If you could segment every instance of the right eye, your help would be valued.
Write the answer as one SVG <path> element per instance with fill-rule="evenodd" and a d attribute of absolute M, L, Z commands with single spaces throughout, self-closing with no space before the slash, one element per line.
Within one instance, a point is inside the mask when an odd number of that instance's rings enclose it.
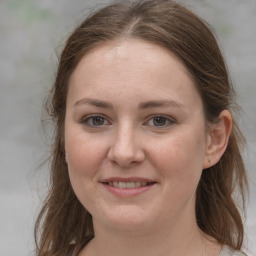
<path fill-rule="evenodd" d="M 172 118 L 164 115 L 158 114 L 160 115 L 155 115 L 150 118 L 146 123 L 148 125 L 152 127 L 161 129 L 162 128 L 168 128 L 172 126 L 172 125 L 176 123 L 175 122 L 173 118 Z"/>
<path fill-rule="evenodd" d="M 84 118 L 81 122 L 87 126 L 92 127 L 98 127 L 106 125 L 109 125 L 110 124 L 108 120 L 105 118 L 99 115 L 94 115 L 92 116 L 91 116 Z"/>

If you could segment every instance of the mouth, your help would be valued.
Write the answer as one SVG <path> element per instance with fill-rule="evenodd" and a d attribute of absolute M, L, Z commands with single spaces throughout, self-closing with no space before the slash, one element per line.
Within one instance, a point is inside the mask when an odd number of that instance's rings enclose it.
<path fill-rule="evenodd" d="M 155 185 L 159 182 L 157 182 L 153 180 L 140 177 L 131 177 L 127 178 L 121 177 L 114 177 L 106 179 L 100 181 L 100 182 L 105 188 L 108 191 L 114 195 L 121 198 L 129 198 L 141 195 L 142 194 L 147 193 L 147 191 L 153 191 L 152 189 L 157 186 Z"/>
<path fill-rule="evenodd" d="M 104 184 L 113 187 L 123 189 L 130 189 L 144 187 L 152 185 L 156 183 L 156 182 L 137 181 L 131 181 L 127 182 L 121 181 L 110 181 L 106 182 L 101 182 Z"/>

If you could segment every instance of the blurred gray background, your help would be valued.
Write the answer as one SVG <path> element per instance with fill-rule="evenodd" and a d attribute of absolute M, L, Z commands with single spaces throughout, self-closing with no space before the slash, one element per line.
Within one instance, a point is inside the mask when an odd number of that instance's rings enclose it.
<path fill-rule="evenodd" d="M 109 1 L 67 0 L 0 0 L 0 161 L 1 165 L 0 176 L 0 256 L 22 256 L 33 255 L 34 242 L 33 237 L 33 225 L 46 189 L 47 172 L 49 167 L 47 163 L 39 168 L 40 164 L 45 160 L 50 153 L 50 131 L 50 127 L 42 128 L 42 106 L 48 90 L 53 81 L 57 65 L 57 55 L 61 50 L 66 37 L 83 18 L 85 14 Z M 256 251 L 256 174 L 255 170 L 256 160 L 256 137 L 255 133 L 256 121 L 255 113 L 256 109 L 256 0 L 180 0 L 209 22 L 214 29 L 229 67 L 233 81 L 238 93 L 238 99 L 243 109 L 239 120 L 248 142 L 247 149 L 244 155 L 249 173 L 251 188 L 246 221 L 247 239 L 247 244 L 250 250 Z"/>

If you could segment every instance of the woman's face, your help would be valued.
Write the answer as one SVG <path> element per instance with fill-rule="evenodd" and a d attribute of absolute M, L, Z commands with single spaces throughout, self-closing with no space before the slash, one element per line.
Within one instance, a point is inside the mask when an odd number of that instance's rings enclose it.
<path fill-rule="evenodd" d="M 101 227 L 128 230 L 158 227 L 162 225 L 171 225 L 182 219 L 195 220 L 195 192 L 203 169 L 207 162 L 206 151 L 209 137 L 206 131 L 202 101 L 188 72 L 182 63 L 168 51 L 157 46 L 144 41 L 132 39 L 125 41 L 117 41 L 102 45 L 86 55 L 82 58 L 71 77 L 68 91 L 65 125 L 65 149 L 67 153 L 67 162 L 71 183 L 78 198 L 86 209 L 92 214 L 94 225 L 100 225 Z"/>

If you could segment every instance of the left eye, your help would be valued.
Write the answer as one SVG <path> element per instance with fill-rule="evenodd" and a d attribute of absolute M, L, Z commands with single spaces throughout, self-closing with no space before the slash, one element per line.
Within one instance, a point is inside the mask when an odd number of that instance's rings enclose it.
<path fill-rule="evenodd" d="M 92 126 L 90 127 L 97 126 L 95 127 L 100 126 L 101 126 L 109 124 L 109 123 L 104 117 L 100 116 L 91 116 L 86 118 L 81 122 L 84 124 L 88 126 Z"/>
<path fill-rule="evenodd" d="M 174 123 L 174 120 L 170 118 L 164 116 L 158 115 L 159 116 L 155 116 L 148 121 L 147 124 L 151 126 L 160 127 L 165 127 L 170 125 Z"/>

